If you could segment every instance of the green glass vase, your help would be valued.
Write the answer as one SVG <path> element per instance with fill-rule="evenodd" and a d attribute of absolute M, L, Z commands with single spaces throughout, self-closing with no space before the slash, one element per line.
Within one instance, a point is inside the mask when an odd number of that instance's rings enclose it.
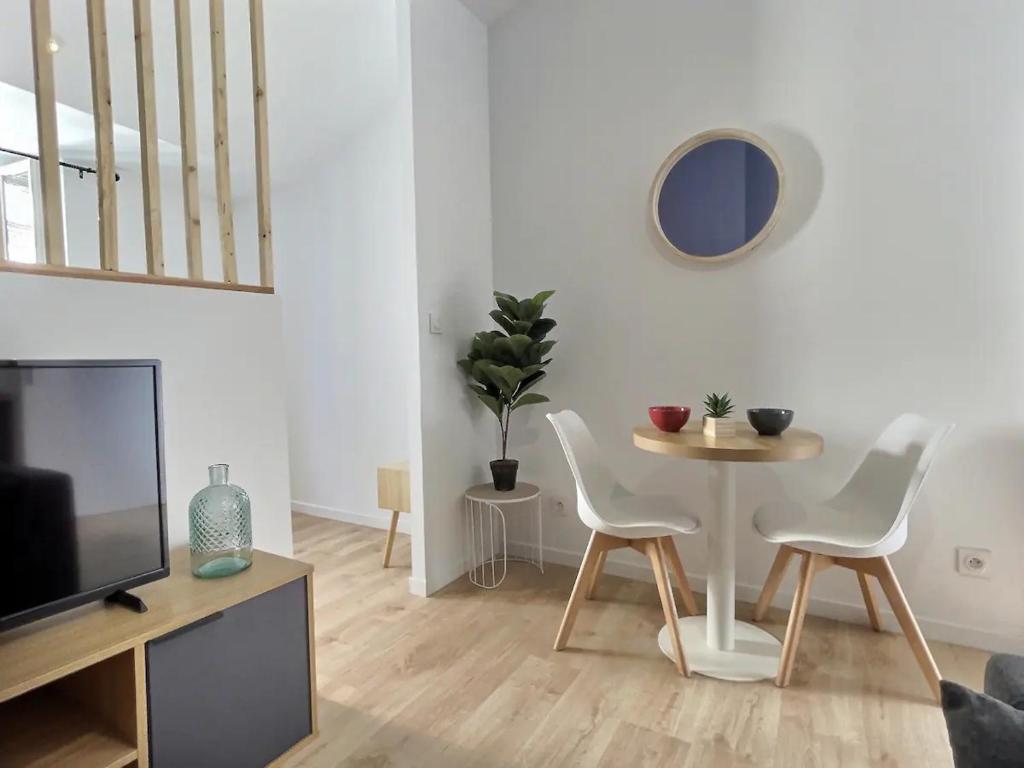
<path fill-rule="evenodd" d="M 191 568 L 194 575 L 201 578 L 217 578 L 232 575 L 250 567 L 252 559 L 251 504 L 246 490 L 228 483 L 229 466 L 225 464 L 216 464 L 209 467 L 210 484 L 195 495 L 189 505 Z"/>

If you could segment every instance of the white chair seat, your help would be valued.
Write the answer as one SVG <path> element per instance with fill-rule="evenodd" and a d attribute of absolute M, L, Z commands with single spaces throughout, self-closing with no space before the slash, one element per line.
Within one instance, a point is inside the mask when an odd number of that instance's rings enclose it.
<path fill-rule="evenodd" d="M 656 538 L 668 535 L 697 533 L 700 529 L 700 521 L 688 514 L 680 502 L 670 496 L 640 495 L 620 493 L 613 495 L 606 506 L 602 508 L 604 524 L 600 529 L 603 533 L 629 539 Z"/>
<path fill-rule="evenodd" d="M 856 508 L 849 508 L 833 503 L 810 503 L 792 500 L 785 500 L 762 504 L 753 516 L 753 529 L 769 542 L 786 545 L 814 553 L 839 557 L 866 558 L 891 554 L 904 546 L 907 526 L 900 526 L 890 535 L 890 522 Z"/>

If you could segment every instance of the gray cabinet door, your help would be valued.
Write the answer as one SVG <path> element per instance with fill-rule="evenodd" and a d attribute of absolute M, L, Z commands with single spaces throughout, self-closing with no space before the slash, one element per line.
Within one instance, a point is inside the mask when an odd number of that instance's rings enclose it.
<path fill-rule="evenodd" d="M 311 720 L 306 580 L 300 579 L 147 643 L 147 684 L 150 721 L 150 753 L 152 768 L 255 768 L 266 765 L 311 732 Z"/>

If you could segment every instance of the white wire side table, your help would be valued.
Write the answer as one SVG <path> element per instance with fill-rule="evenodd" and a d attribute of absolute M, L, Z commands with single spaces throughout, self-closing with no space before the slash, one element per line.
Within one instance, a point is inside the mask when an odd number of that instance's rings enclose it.
<path fill-rule="evenodd" d="M 542 497 L 539 487 L 520 481 L 512 491 L 496 491 L 492 484 L 481 484 L 467 490 L 464 498 L 467 540 L 469 545 L 470 569 L 468 573 L 471 583 L 485 589 L 495 589 L 505 580 L 509 561 L 530 563 L 543 572 Z M 535 515 L 512 515 L 507 518 L 503 507 L 510 505 L 528 505 L 534 506 Z M 514 550 L 510 551 L 510 532 Z"/>

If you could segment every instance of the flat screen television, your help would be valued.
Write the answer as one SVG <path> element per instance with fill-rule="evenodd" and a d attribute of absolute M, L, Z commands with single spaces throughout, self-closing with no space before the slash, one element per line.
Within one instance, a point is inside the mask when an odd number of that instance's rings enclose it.
<path fill-rule="evenodd" d="M 123 594 L 125 590 L 169 575 L 167 542 L 162 437 L 160 363 L 154 360 L 0 361 L 0 631 L 95 600 Z"/>

